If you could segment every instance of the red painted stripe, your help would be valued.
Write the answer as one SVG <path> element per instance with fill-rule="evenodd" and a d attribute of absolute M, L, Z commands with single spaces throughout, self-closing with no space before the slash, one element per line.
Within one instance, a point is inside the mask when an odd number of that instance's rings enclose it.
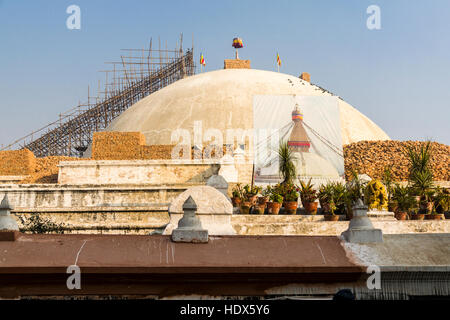
<path fill-rule="evenodd" d="M 310 146 L 310 143 L 308 142 L 299 142 L 289 141 L 288 144 L 290 146 Z"/>

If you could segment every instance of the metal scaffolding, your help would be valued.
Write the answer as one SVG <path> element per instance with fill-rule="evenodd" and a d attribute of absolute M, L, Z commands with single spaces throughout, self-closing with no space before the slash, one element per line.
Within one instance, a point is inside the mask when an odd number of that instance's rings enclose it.
<path fill-rule="evenodd" d="M 59 119 L 21 138 L 0 150 L 5 150 L 13 148 L 26 148 L 32 151 L 36 157 L 55 156 L 81 156 L 92 141 L 93 132 L 102 131 L 119 115 L 139 100 L 156 91 L 182 78 L 195 74 L 195 67 L 192 48 L 183 53 L 181 36 L 180 42 L 175 50 L 167 50 L 167 42 L 165 49 L 161 49 L 161 41 L 158 49 L 153 49 L 151 39 L 148 49 L 121 49 L 128 55 L 122 55 L 119 62 L 107 62 L 113 68 L 104 72 L 105 76 L 104 91 L 100 91 L 100 81 L 97 96 L 91 98 L 88 86 L 88 103 L 80 103 L 74 108 L 59 115 Z"/>

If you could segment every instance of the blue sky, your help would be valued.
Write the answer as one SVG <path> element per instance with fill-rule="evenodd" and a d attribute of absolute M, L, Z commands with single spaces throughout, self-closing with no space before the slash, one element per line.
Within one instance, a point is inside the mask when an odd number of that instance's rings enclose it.
<path fill-rule="evenodd" d="M 196 59 L 202 51 L 207 63 L 206 72 L 223 68 L 223 59 L 232 57 L 234 53 L 230 45 L 232 38 L 238 35 L 244 40 L 245 46 L 240 52 L 240 57 L 252 59 L 252 69 L 276 70 L 275 57 L 278 50 L 283 63 L 280 71 L 297 76 L 304 71 L 310 72 L 313 82 L 342 97 L 384 129 L 393 140 L 421 140 L 429 138 L 442 143 L 450 144 L 450 80 L 450 1 L 443 0 L 425 1 L 381 0 L 277 1 L 170 1 L 105 1 L 101 0 L 41 1 L 0 0 L 0 144 L 6 144 L 56 119 L 58 115 L 86 99 L 88 85 L 95 88 L 104 75 L 97 71 L 105 70 L 105 61 L 117 61 L 123 48 L 141 48 L 149 43 L 149 38 L 167 40 L 169 49 L 175 47 L 180 33 L 184 33 L 184 48 L 190 47 L 193 33 Z M 81 30 L 66 29 L 66 7 L 76 3 L 81 9 Z M 367 30 L 367 7 L 373 3 L 381 8 L 381 30 Z"/>

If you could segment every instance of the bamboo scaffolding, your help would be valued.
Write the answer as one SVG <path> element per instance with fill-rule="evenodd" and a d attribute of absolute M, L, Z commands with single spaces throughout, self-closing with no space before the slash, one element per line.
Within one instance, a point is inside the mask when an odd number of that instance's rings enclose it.
<path fill-rule="evenodd" d="M 139 57 L 131 55 L 121 55 L 121 62 L 107 62 L 113 65 L 113 70 L 104 70 L 106 79 L 103 91 L 99 89 L 96 96 L 91 97 L 90 87 L 88 85 L 88 101 L 60 114 L 57 120 L 27 135 L 0 149 L 7 150 L 15 147 L 26 148 L 32 151 L 36 157 L 55 156 L 81 156 L 92 141 L 93 132 L 103 130 L 118 116 L 136 102 L 148 95 L 178 80 L 195 73 L 195 67 L 192 49 L 187 50 L 184 55 L 182 51 L 182 37 L 181 35 L 180 49 L 170 50 L 162 49 L 159 39 L 159 49 L 152 49 L 152 40 L 150 40 L 149 49 L 122 49 L 122 51 L 139 54 Z"/>

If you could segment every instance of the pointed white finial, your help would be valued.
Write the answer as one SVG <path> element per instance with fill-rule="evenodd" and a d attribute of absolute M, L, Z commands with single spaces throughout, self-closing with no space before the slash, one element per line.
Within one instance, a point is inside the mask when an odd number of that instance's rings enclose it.
<path fill-rule="evenodd" d="M 5 230 L 18 231 L 19 229 L 17 223 L 13 217 L 11 216 L 10 211 L 14 208 L 10 205 L 8 197 L 5 193 L 5 195 L 0 205 L 0 230 Z"/>
<path fill-rule="evenodd" d="M 10 204 L 7 194 L 6 193 L 3 199 L 0 204 L 0 210 L 9 210 L 9 211 L 13 210 L 13 208 Z"/>

